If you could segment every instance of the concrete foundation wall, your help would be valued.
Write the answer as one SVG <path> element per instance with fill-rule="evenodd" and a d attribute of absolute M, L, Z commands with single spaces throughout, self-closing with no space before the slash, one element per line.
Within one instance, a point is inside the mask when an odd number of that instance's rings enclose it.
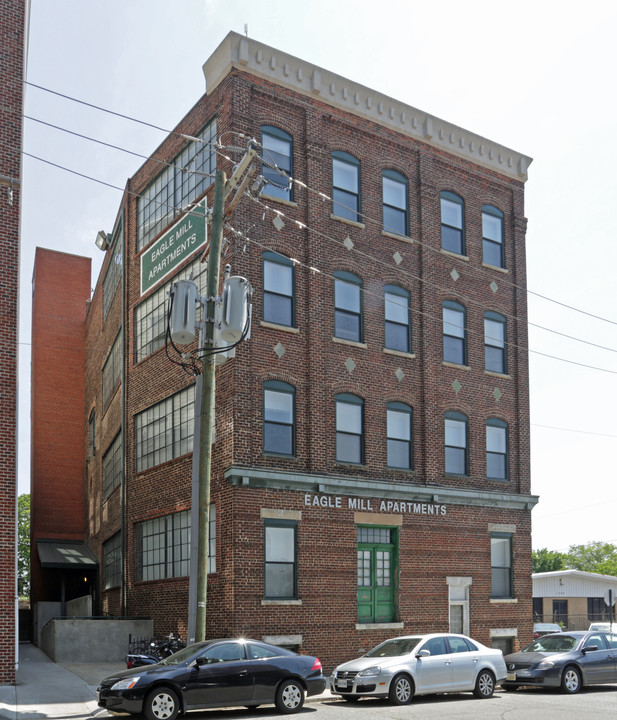
<path fill-rule="evenodd" d="M 40 647 L 54 662 L 122 662 L 128 650 L 129 635 L 140 637 L 151 637 L 153 633 L 153 621 L 146 619 L 85 619 L 57 618 L 50 621 L 41 631 Z"/>

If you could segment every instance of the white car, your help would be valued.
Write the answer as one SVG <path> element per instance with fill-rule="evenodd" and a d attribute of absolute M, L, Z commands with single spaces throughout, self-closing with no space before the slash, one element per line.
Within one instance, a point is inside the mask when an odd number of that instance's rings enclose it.
<path fill-rule="evenodd" d="M 594 622 L 589 625 L 588 631 L 595 631 L 608 632 L 617 633 L 617 623 L 603 622 Z"/>
<path fill-rule="evenodd" d="M 339 665 L 334 671 L 330 680 L 330 690 L 350 703 L 364 697 L 386 697 L 392 703 L 398 705 L 408 704 L 415 695 L 438 693 L 473 691 L 477 698 L 491 698 L 495 689 L 506 677 L 507 671 L 501 650 L 489 648 L 463 635 L 453 634 L 428 634 L 397 637 L 383 642 L 361 657 Z"/>

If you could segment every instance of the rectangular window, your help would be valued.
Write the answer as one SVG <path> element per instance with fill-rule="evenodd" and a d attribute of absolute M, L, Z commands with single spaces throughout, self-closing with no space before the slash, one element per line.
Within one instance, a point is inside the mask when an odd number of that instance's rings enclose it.
<path fill-rule="evenodd" d="M 89 416 L 88 423 L 88 433 L 89 455 L 90 459 L 94 457 L 96 453 L 96 417 L 95 408 L 93 408 Z"/>
<path fill-rule="evenodd" d="M 403 176 L 394 171 L 386 170 L 382 174 L 383 212 L 383 226 L 385 231 L 403 236 L 406 236 L 408 232 L 407 209 L 407 181 Z"/>
<path fill-rule="evenodd" d="M 409 309 L 409 293 L 402 289 L 392 286 L 387 286 L 385 292 L 385 347 L 389 349 L 407 353 L 411 352 L 411 333 Z"/>
<path fill-rule="evenodd" d="M 191 452 L 193 447 L 194 413 L 194 404 L 195 386 L 191 385 L 180 392 L 139 413 L 135 418 L 136 471 L 139 472 Z"/>
<path fill-rule="evenodd" d="M 103 315 L 104 319 L 107 317 L 109 310 L 122 276 L 123 251 L 124 241 L 124 223 L 122 214 L 112 240 L 112 247 L 110 261 L 103 282 Z"/>
<path fill-rule="evenodd" d="M 452 303 L 447 302 L 443 304 L 443 361 L 461 365 L 464 365 L 466 361 L 466 344 L 465 321 L 465 312 L 463 307 L 457 303 Z"/>
<path fill-rule="evenodd" d="M 275 599 L 297 599 L 297 525 L 296 521 L 276 520 L 267 519 L 265 523 L 265 597 Z"/>
<path fill-rule="evenodd" d="M 183 279 L 188 279 L 191 275 L 197 286 L 199 295 L 206 295 L 207 263 L 201 263 L 198 257 L 137 306 L 135 312 L 135 363 L 139 363 L 164 345 L 167 326 L 167 315 L 169 308 L 169 293 L 174 282 Z M 201 304 L 198 302 L 196 321 L 201 322 Z"/>
<path fill-rule="evenodd" d="M 553 599 L 552 603 L 553 609 L 553 617 L 552 621 L 562 625 L 564 629 L 568 627 L 568 603 L 567 599 Z"/>
<path fill-rule="evenodd" d="M 392 622 L 395 618 L 394 596 L 395 538 L 396 530 L 389 528 L 370 527 L 357 527 L 357 596 L 358 622 L 363 623 Z"/>
<path fill-rule="evenodd" d="M 447 474 L 462 475 L 467 475 L 468 469 L 467 440 L 468 432 L 468 426 L 466 417 L 459 413 L 446 413 L 445 422 L 445 471 Z"/>
<path fill-rule="evenodd" d="M 198 197 L 213 183 L 216 166 L 216 121 L 211 121 L 198 136 L 199 140 L 191 142 L 152 183 L 141 195 L 138 200 L 138 253 L 174 219 L 184 208 Z"/>
<path fill-rule="evenodd" d="M 608 606 L 605 602 L 603 597 L 587 597 L 587 611 L 588 615 L 587 619 L 591 622 L 604 620 L 608 618 Z"/>
<path fill-rule="evenodd" d="M 332 157 L 333 191 L 333 214 L 339 217 L 358 222 L 360 218 L 360 198 L 359 194 L 360 180 L 360 162 L 350 154 L 342 152 L 335 152 Z"/>
<path fill-rule="evenodd" d="M 336 460 L 340 462 L 362 464 L 364 455 L 363 448 L 363 401 L 355 396 L 341 393 L 336 400 Z"/>
<path fill-rule="evenodd" d="M 495 267 L 504 268 L 503 239 L 503 234 L 504 216 L 502 212 L 493 206 L 485 205 L 482 208 L 483 261 L 484 263 Z"/>
<path fill-rule="evenodd" d="M 264 284 L 263 311 L 263 320 L 271 323 L 290 327 L 294 326 L 294 267 L 291 260 L 275 253 L 265 252 L 263 258 L 263 280 Z"/>
<path fill-rule="evenodd" d="M 122 436 L 119 432 L 118 434 L 103 457 L 103 498 L 106 499 L 121 483 L 123 472 Z"/>
<path fill-rule="evenodd" d="M 501 533 L 491 533 L 491 598 L 513 598 L 512 550 L 512 538 L 511 534 Z"/>
<path fill-rule="evenodd" d="M 117 336 L 105 363 L 102 373 L 103 401 L 104 409 L 108 404 L 120 383 L 122 374 L 123 346 L 123 335 L 121 330 Z"/>
<path fill-rule="evenodd" d="M 267 184 L 264 190 L 266 195 L 289 201 L 293 201 L 293 187 L 290 183 L 290 177 L 292 173 L 292 139 L 289 134 L 273 126 L 262 126 L 261 130 L 262 150 L 262 175 Z"/>
<path fill-rule="evenodd" d="M 487 477 L 493 479 L 506 480 L 508 476 L 508 453 L 507 426 L 504 422 L 497 420 L 488 420 L 486 426 L 486 459 Z"/>
<path fill-rule="evenodd" d="M 103 591 L 120 585 L 122 577 L 122 558 L 121 533 L 118 532 L 103 544 Z"/>
<path fill-rule="evenodd" d="M 442 249 L 461 255 L 465 254 L 464 223 L 464 207 L 462 198 L 450 192 L 442 191 L 440 196 L 441 206 L 441 229 Z"/>
<path fill-rule="evenodd" d="M 412 465 L 412 408 L 401 403 L 389 403 L 387 407 L 387 466 L 407 469 L 411 469 Z"/>
<path fill-rule="evenodd" d="M 355 342 L 362 342 L 361 279 L 350 273 L 335 273 L 334 289 L 335 303 L 335 337 Z"/>
<path fill-rule="evenodd" d="M 506 373 L 505 348 L 505 318 L 495 313 L 487 313 L 484 318 L 485 352 L 485 370 L 502 374 Z"/>
<path fill-rule="evenodd" d="M 264 453 L 269 453 L 287 455 L 293 455 L 295 442 L 295 390 L 292 385 L 278 381 L 265 381 L 264 386 L 264 420 L 263 443 Z"/>
<path fill-rule="evenodd" d="M 167 578 L 188 576 L 189 572 L 190 546 L 190 511 L 187 510 L 140 523 L 135 524 L 135 582 Z"/>

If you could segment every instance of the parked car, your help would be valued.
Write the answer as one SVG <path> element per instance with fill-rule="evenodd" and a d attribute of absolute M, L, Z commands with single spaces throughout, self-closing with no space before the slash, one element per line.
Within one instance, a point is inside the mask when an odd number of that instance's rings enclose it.
<path fill-rule="evenodd" d="M 533 627 L 533 634 L 534 640 L 544 635 L 563 631 L 560 625 L 556 623 L 535 623 Z"/>
<path fill-rule="evenodd" d="M 164 659 L 158 664 L 121 671 L 103 680 L 97 691 L 98 705 L 111 712 L 142 714 L 149 720 L 175 720 L 178 714 L 191 710 L 235 706 L 256 707 L 263 704 L 275 704 L 280 713 L 296 713 L 302 708 L 305 697 L 320 694 L 327 686 L 319 659 L 308 655 L 300 655 L 280 647 L 257 641 L 241 639 L 223 639 L 195 643 Z"/>
<path fill-rule="evenodd" d="M 589 625 L 588 631 L 595 631 L 610 632 L 617 633 L 617 623 L 603 622 L 594 622 Z"/>
<path fill-rule="evenodd" d="M 414 696 L 436 693 L 471 691 L 479 698 L 491 698 L 496 685 L 505 680 L 506 670 L 501 650 L 489 648 L 463 635 L 451 634 L 428 634 L 398 637 L 384 641 L 361 657 L 339 665 L 333 672 L 330 683 L 331 691 L 350 703 L 364 697 L 386 697 L 392 703 L 398 705 L 408 704 Z"/>
<path fill-rule="evenodd" d="M 507 677 L 501 686 L 506 690 L 515 690 L 521 686 L 549 687 L 560 688 L 567 693 L 577 693 L 583 686 L 602 683 L 617 683 L 617 665 L 615 661 L 617 654 L 617 635 L 603 632 L 575 631 L 571 632 L 545 635 L 537 639 L 519 652 L 506 655 Z"/>

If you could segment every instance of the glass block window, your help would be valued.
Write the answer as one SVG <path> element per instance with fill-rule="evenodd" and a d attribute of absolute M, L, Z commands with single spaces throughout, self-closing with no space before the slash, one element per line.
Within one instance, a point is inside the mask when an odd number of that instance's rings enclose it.
<path fill-rule="evenodd" d="M 188 576 L 189 572 L 190 548 L 190 511 L 187 510 L 144 522 L 135 524 L 135 582 L 167 578 Z"/>
<path fill-rule="evenodd" d="M 264 193 L 270 196 L 291 201 L 293 200 L 293 185 L 289 180 L 293 173 L 292 169 L 293 155 L 293 143 L 291 135 L 273 126 L 266 125 L 261 127 L 262 158 L 263 160 L 261 172 L 266 182 Z"/>
<path fill-rule="evenodd" d="M 392 170 L 384 170 L 382 174 L 383 214 L 383 227 L 385 231 L 404 236 L 408 235 L 408 185 L 407 180 L 404 176 L 397 172 Z"/>
<path fill-rule="evenodd" d="M 511 534 L 503 533 L 491 533 L 491 597 L 496 598 L 513 598 L 512 552 L 512 538 Z"/>
<path fill-rule="evenodd" d="M 506 318 L 497 313 L 487 311 L 484 315 L 484 334 L 485 356 L 485 370 L 502 374 L 506 374 Z"/>
<path fill-rule="evenodd" d="M 195 385 L 191 385 L 180 392 L 154 405 L 135 416 L 136 472 L 142 471 L 191 452 L 193 447 Z"/>
<path fill-rule="evenodd" d="M 361 300 L 362 282 L 360 278 L 348 272 L 338 271 L 334 273 L 335 319 L 335 337 L 356 342 L 362 342 L 362 311 Z"/>
<path fill-rule="evenodd" d="M 462 198 L 455 194 L 447 191 L 442 191 L 440 195 L 441 209 L 441 231 L 442 249 L 461 255 L 465 254 L 464 211 L 464 204 Z"/>
<path fill-rule="evenodd" d="M 340 462 L 362 464 L 364 460 L 363 423 L 363 400 L 357 396 L 344 393 L 336 396 L 336 460 Z"/>
<path fill-rule="evenodd" d="M 207 263 L 201 263 L 199 257 L 179 271 L 176 275 L 138 305 L 135 310 L 135 363 L 139 363 L 160 348 L 164 346 L 167 327 L 167 316 L 169 309 L 169 295 L 172 285 L 179 280 L 192 278 L 196 284 L 200 295 L 204 297 L 206 293 L 207 271 Z M 197 322 L 201 322 L 201 304 L 197 302 Z"/>
<path fill-rule="evenodd" d="M 389 402 L 387 406 L 387 466 L 405 469 L 412 469 L 412 408 L 405 404 L 397 402 Z"/>
<path fill-rule="evenodd" d="M 297 595 L 297 523 L 293 521 L 266 519 L 265 524 L 265 597 L 277 599 L 295 599 Z"/>
<path fill-rule="evenodd" d="M 263 253 L 263 320 L 271 323 L 290 327 L 294 326 L 294 265 L 291 260 L 277 253 L 268 251 Z"/>
<path fill-rule="evenodd" d="M 103 498 L 106 499 L 116 488 L 120 486 L 123 474 L 123 467 L 122 436 L 119 432 L 103 457 Z"/>
<path fill-rule="evenodd" d="M 396 286 L 387 285 L 385 288 L 385 348 L 404 352 L 411 352 L 410 292 Z"/>
<path fill-rule="evenodd" d="M 508 477 L 508 427 L 506 423 L 498 419 L 488 419 L 486 423 L 486 465 L 487 477 L 493 479 L 506 480 Z"/>
<path fill-rule="evenodd" d="M 102 375 L 103 403 L 106 408 L 120 382 L 122 374 L 123 346 L 123 335 L 121 330 L 115 340 L 103 368 Z"/>
<path fill-rule="evenodd" d="M 457 412 L 447 412 L 445 415 L 445 471 L 448 474 L 463 475 L 468 475 L 468 420 L 466 416 Z"/>
<path fill-rule="evenodd" d="M 122 577 L 122 556 L 121 533 L 119 532 L 103 543 L 103 577 L 102 579 L 103 591 L 121 585 Z"/>
<path fill-rule="evenodd" d="M 444 361 L 462 365 L 466 363 L 467 352 L 466 343 L 466 312 L 464 307 L 458 303 L 451 301 L 445 301 L 442 308 L 443 318 L 443 357 Z"/>
<path fill-rule="evenodd" d="M 504 268 L 504 215 L 500 210 L 490 205 L 482 205 L 482 212 L 483 257 L 483 263 L 501 268 Z"/>
<path fill-rule="evenodd" d="M 122 213 L 112 238 L 112 247 L 110 261 L 103 282 L 103 317 L 106 318 L 122 276 L 122 271 L 124 240 L 124 213 Z"/>
<path fill-rule="evenodd" d="M 276 381 L 266 381 L 263 386 L 264 398 L 264 414 L 263 445 L 264 453 L 269 453 L 285 455 L 293 455 L 295 451 L 295 388 L 287 383 Z"/>
<path fill-rule="evenodd" d="M 333 214 L 339 217 L 358 222 L 360 218 L 360 163 L 358 159 L 348 153 L 336 151 L 332 155 L 333 195 Z"/>
<path fill-rule="evenodd" d="M 212 121 L 196 136 L 200 141 L 192 141 L 159 175 L 138 199 L 138 238 L 137 251 L 141 251 L 146 245 L 179 215 L 184 207 L 191 203 L 207 189 L 213 182 L 216 169 L 216 154 L 214 148 L 216 141 L 216 122 Z"/>

